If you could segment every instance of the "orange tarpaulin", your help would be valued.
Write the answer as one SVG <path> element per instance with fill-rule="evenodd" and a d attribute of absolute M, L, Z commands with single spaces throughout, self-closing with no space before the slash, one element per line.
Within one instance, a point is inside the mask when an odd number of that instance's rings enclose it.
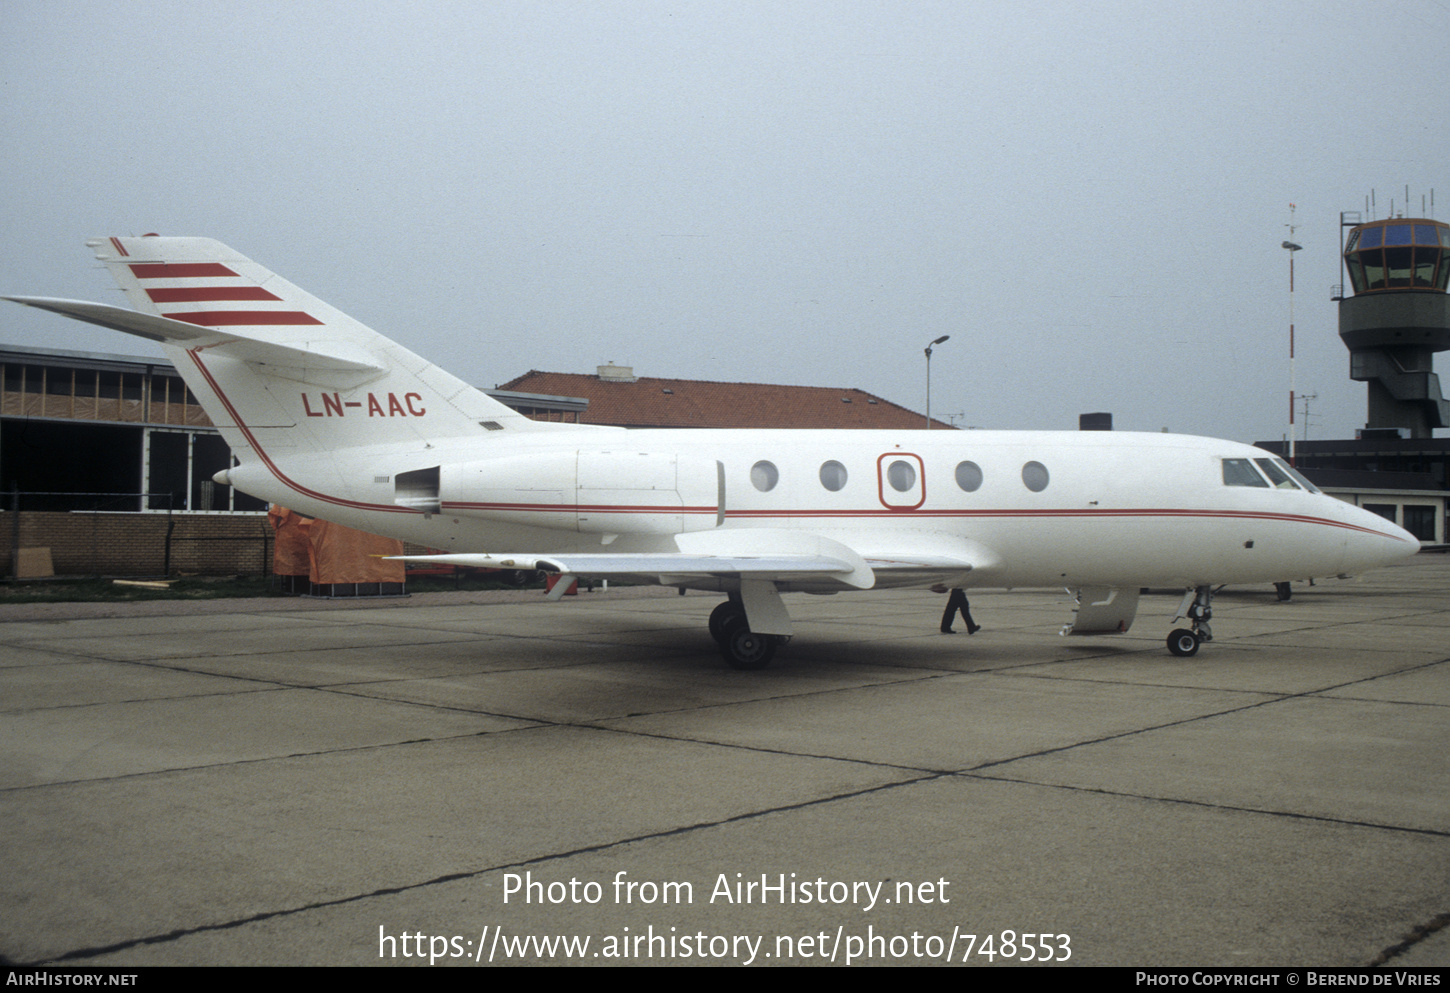
<path fill-rule="evenodd" d="M 269 507 L 268 517 L 275 534 L 273 573 L 280 576 L 304 576 L 310 573 L 309 541 L 304 523 L 307 519 L 284 507 L 274 504 Z"/>
<path fill-rule="evenodd" d="M 406 567 L 402 561 L 382 559 L 377 556 L 403 554 L 402 541 L 370 534 L 314 518 L 307 527 L 311 557 L 310 579 L 313 584 L 364 583 L 404 583 Z"/>
<path fill-rule="evenodd" d="M 284 508 L 274 506 L 271 512 L 277 534 L 274 568 L 279 575 L 309 575 L 312 584 L 326 585 L 350 583 L 405 583 L 405 566 L 402 561 L 385 559 L 378 556 L 402 555 L 403 541 L 371 534 L 319 519 L 309 519 Z M 305 543 L 300 570 L 296 561 L 297 540 L 293 535 L 300 535 Z M 283 572 L 284 534 L 288 536 L 288 570 Z"/>

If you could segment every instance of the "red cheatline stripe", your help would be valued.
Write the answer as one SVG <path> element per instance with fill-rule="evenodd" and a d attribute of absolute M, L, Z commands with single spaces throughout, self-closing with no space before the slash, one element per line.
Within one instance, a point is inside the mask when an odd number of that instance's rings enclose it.
<path fill-rule="evenodd" d="M 286 325 L 321 325 L 322 322 L 302 312 L 275 311 L 208 311 L 188 313 L 170 313 L 163 315 L 170 319 L 207 327 L 236 326 Z"/>
<path fill-rule="evenodd" d="M 694 514 L 718 514 L 718 508 L 713 506 L 626 505 L 531 504 L 442 501 L 441 508 L 460 511 L 474 510 L 479 511 L 587 513 Z"/>
<path fill-rule="evenodd" d="M 113 236 L 110 240 L 120 256 L 125 257 L 129 256 L 129 254 L 119 239 Z"/>
<path fill-rule="evenodd" d="M 260 287 L 238 286 L 240 287 L 204 287 L 147 289 L 147 294 L 153 302 L 160 303 L 233 300 L 277 301 L 281 299 Z"/>
<path fill-rule="evenodd" d="M 221 263 L 181 263 L 177 264 L 157 263 L 138 263 L 129 266 L 135 276 L 139 279 L 201 277 L 235 277 L 239 275 Z"/>

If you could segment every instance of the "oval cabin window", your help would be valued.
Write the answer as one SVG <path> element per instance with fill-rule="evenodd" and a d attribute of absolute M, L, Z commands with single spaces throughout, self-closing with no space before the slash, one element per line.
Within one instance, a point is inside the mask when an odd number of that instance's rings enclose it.
<path fill-rule="evenodd" d="M 834 492 L 839 491 L 845 486 L 848 476 L 847 471 L 843 464 L 835 460 L 831 460 L 824 463 L 820 468 L 820 481 L 826 490 Z"/>
<path fill-rule="evenodd" d="M 772 490 L 778 484 L 779 474 L 777 469 L 772 462 L 762 460 L 756 463 L 751 469 L 750 474 L 751 482 L 757 490 L 764 492 Z"/>
<path fill-rule="evenodd" d="M 908 461 L 898 460 L 891 463 L 887 469 L 887 479 L 892 488 L 899 492 L 906 492 L 914 486 L 916 481 L 916 470 Z"/>
<path fill-rule="evenodd" d="M 956 482 L 963 491 L 973 492 L 981 487 L 983 480 L 982 470 L 975 462 L 965 461 L 958 464 L 955 471 Z"/>
<path fill-rule="evenodd" d="M 1041 462 L 1032 461 L 1025 464 L 1022 469 L 1022 479 L 1025 486 L 1033 492 L 1040 492 L 1046 488 L 1049 482 L 1049 472 Z"/>

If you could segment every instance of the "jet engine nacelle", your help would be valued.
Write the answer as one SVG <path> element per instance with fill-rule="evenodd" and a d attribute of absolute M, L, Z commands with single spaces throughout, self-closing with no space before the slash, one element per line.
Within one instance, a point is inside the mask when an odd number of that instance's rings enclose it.
<path fill-rule="evenodd" d="M 723 521 L 725 504 L 723 464 L 712 460 L 646 452 L 582 450 L 501 457 L 477 462 L 443 465 L 437 469 L 437 498 L 441 512 L 586 533 L 674 534 L 713 529 Z"/>

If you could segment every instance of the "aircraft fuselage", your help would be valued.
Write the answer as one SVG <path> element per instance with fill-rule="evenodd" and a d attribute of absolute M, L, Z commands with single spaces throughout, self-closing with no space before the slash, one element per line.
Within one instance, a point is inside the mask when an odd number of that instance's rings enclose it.
<path fill-rule="evenodd" d="M 337 451 L 326 468 L 331 484 L 298 487 L 294 480 L 316 478 L 319 460 L 278 458 L 276 474 L 256 466 L 231 472 L 233 481 L 246 491 L 298 510 L 446 551 L 676 551 L 676 534 L 714 528 L 800 530 L 844 542 L 878 565 L 876 586 L 949 584 L 1000 587 L 1069 586 L 1197 586 L 1206 583 L 1255 583 L 1338 574 L 1381 565 L 1405 556 L 1407 536 L 1390 522 L 1331 497 L 1298 489 L 1225 485 L 1223 459 L 1267 459 L 1263 450 L 1205 437 L 1120 432 L 607 430 L 582 427 L 505 439 L 485 438 L 406 453 L 392 446 Z M 630 459 L 646 455 L 721 467 L 696 490 L 640 500 L 652 481 L 630 478 Z M 545 477 L 554 463 L 575 461 L 581 453 L 621 463 L 622 478 L 599 479 L 581 489 L 551 486 Z M 396 503 L 396 476 L 443 466 L 437 513 L 405 509 Z M 889 562 L 909 551 L 957 555 L 973 564 L 969 575 L 890 569 Z M 478 486 L 449 490 L 448 466 L 477 466 Z M 830 580 L 792 583 L 787 588 L 842 589 L 842 584 Z M 488 480 L 490 465 L 516 478 Z M 639 530 L 662 520 L 654 534 Z"/>

